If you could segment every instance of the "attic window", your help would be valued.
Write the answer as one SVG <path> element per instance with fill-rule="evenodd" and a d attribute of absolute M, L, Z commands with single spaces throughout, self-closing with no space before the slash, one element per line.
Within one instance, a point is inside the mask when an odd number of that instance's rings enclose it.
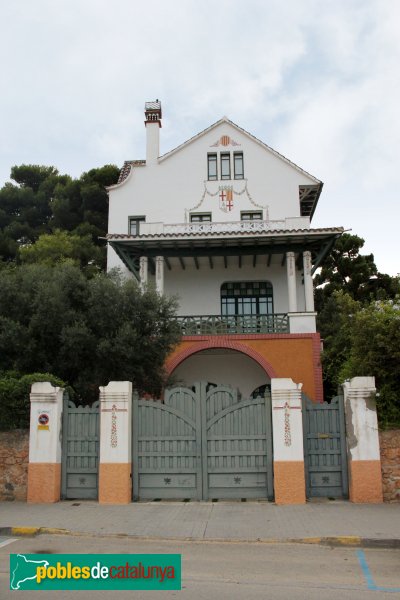
<path fill-rule="evenodd" d="M 243 152 L 234 152 L 234 179 L 243 179 L 244 177 L 243 156 Z"/>
<path fill-rule="evenodd" d="M 228 153 L 221 153 L 220 157 L 221 163 L 221 180 L 230 180 L 231 178 L 230 165 L 230 154 Z"/>
<path fill-rule="evenodd" d="M 217 169 L 217 154 L 208 154 L 207 158 L 208 160 L 208 180 L 217 180 L 218 176 Z"/>

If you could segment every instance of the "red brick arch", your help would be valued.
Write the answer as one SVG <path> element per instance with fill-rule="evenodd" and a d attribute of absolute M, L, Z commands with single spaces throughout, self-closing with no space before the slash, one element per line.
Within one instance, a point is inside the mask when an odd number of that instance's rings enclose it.
<path fill-rule="evenodd" d="M 206 349 L 215 348 L 222 348 L 234 350 L 242 353 L 248 356 L 260 365 L 270 378 L 271 379 L 277 376 L 275 371 L 271 364 L 257 351 L 243 343 L 217 336 L 214 336 L 208 340 L 196 343 L 186 348 L 172 357 L 166 364 L 166 370 L 168 376 L 185 360 L 194 354 Z"/>

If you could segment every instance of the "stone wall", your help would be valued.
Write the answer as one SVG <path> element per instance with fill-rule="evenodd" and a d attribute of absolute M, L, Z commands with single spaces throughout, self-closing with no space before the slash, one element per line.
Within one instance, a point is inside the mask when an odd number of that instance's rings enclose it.
<path fill-rule="evenodd" d="M 384 501 L 389 502 L 400 502 L 400 429 L 396 430 L 392 430 L 380 431 L 379 435 L 380 439 L 382 474 Z"/>
<path fill-rule="evenodd" d="M 15 430 L 7 432 L 0 432 L 0 501 L 9 500 L 26 500 L 27 494 L 27 477 L 29 446 L 29 430 Z"/>

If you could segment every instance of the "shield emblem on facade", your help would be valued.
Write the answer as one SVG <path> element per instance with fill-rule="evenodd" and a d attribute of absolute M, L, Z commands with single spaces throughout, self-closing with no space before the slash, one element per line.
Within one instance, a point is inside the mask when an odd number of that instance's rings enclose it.
<path fill-rule="evenodd" d="M 220 186 L 219 191 L 219 201 L 220 209 L 224 212 L 228 212 L 232 210 L 234 205 L 233 200 L 233 186 Z"/>

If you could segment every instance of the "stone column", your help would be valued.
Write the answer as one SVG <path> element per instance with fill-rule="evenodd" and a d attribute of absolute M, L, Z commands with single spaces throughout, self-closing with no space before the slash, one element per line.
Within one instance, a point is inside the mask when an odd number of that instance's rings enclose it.
<path fill-rule="evenodd" d="M 359 503 L 378 503 L 383 502 L 382 480 L 378 426 L 375 399 L 375 377 L 355 377 L 343 384 L 345 413 L 349 475 L 349 497 L 352 502 Z"/>
<path fill-rule="evenodd" d="M 106 386 L 100 388 L 100 448 L 99 481 L 99 504 L 123 504 L 130 503 L 132 499 L 131 429 L 132 423 L 131 415 L 132 397 L 132 383 L 126 382 L 111 382 Z"/>
<path fill-rule="evenodd" d="M 302 383 L 297 384 L 288 378 L 272 378 L 271 383 L 272 416 L 274 459 L 274 488 L 276 504 L 302 504 L 306 502 L 304 461 L 301 393 Z"/>
<path fill-rule="evenodd" d="M 288 300 L 289 308 L 288 312 L 297 312 L 297 304 L 296 281 L 295 253 L 291 252 L 286 252 L 287 270 L 288 292 Z"/>
<path fill-rule="evenodd" d="M 305 301 L 305 312 L 314 312 L 314 301 L 313 282 L 311 274 L 312 268 L 312 260 L 310 251 L 304 251 L 303 254 L 304 283 Z"/>
<path fill-rule="evenodd" d="M 164 257 L 162 256 L 157 256 L 156 259 L 156 291 L 161 295 L 165 294 L 164 293 Z"/>
<path fill-rule="evenodd" d="M 55 387 L 49 382 L 32 383 L 30 398 L 30 428 L 29 451 L 28 480 L 27 499 L 28 503 L 53 503 L 60 501 L 61 487 L 61 434 L 63 399 L 63 388 Z"/>
<path fill-rule="evenodd" d="M 140 285 L 142 292 L 146 289 L 148 281 L 148 258 L 143 256 L 141 257 L 140 258 Z"/>

